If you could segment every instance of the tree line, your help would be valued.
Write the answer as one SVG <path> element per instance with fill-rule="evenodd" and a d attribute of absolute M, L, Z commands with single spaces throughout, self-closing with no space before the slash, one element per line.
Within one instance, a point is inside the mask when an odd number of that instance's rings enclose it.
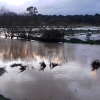
<path fill-rule="evenodd" d="M 0 24 L 1 28 L 3 26 L 21 26 L 19 27 L 24 26 L 35 26 L 33 27 L 40 26 L 67 26 L 65 27 L 72 26 L 77 26 L 90 25 L 99 26 L 100 24 L 100 14 L 91 15 L 85 14 L 87 15 L 65 15 L 67 16 L 61 15 L 48 15 L 36 14 L 33 12 L 32 11 L 32 6 L 31 6 L 27 8 L 27 11 L 29 11 L 29 13 L 24 12 L 22 13 L 18 13 L 20 14 L 11 11 L 5 8 L 6 7 L 1 7 L 0 12 Z M 36 9 L 35 7 L 34 9 Z"/>
<path fill-rule="evenodd" d="M 37 8 L 32 6 L 28 7 L 25 10 L 28 12 L 17 13 L 13 12 L 6 8 L 7 7 L 2 6 L 0 9 L 0 29 L 1 27 L 0 33 L 3 30 L 5 34 L 6 38 L 9 34 L 11 38 L 11 40 L 14 36 L 16 32 L 17 38 L 22 38 L 30 40 L 31 38 L 40 40 L 45 41 L 47 41 L 49 38 L 49 41 L 64 41 L 61 39 L 64 39 L 64 31 L 66 27 L 71 27 L 69 28 L 76 27 L 81 27 L 87 25 L 100 26 L 100 14 L 91 15 L 85 14 L 87 15 L 65 15 L 67 16 L 61 15 L 48 15 L 36 14 L 38 13 Z M 61 28 L 64 30 L 57 31 L 59 30 L 54 30 L 54 28 Z M 73 34 L 73 30 L 72 32 L 71 28 L 67 34 L 69 33 Z M 47 30 L 47 28 L 49 28 L 52 30 Z M 38 30 L 34 30 L 37 28 L 38 28 Z M 34 37 L 33 35 L 34 33 Z"/>

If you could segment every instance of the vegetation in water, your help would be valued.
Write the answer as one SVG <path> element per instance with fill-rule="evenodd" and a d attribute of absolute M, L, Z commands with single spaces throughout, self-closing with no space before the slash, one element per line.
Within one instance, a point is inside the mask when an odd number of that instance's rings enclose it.
<path fill-rule="evenodd" d="M 81 31 L 88 32 L 96 32 L 92 30 L 86 30 L 88 31 L 82 30 L 72 30 L 73 27 L 81 27 L 85 25 L 87 25 L 100 26 L 100 16 L 99 14 L 91 15 L 65 15 L 67 16 L 59 15 L 47 15 L 37 14 L 38 12 L 37 8 L 32 6 L 26 8 L 26 11 L 28 12 L 18 14 L 18 13 L 13 12 L 8 9 L 4 6 L 2 6 L 0 10 L 0 29 L 1 27 L 0 33 L 4 33 L 6 38 L 9 37 L 12 39 L 15 37 L 17 37 L 17 39 L 28 40 L 28 41 L 32 40 L 36 40 L 46 42 L 66 42 L 68 41 L 64 39 L 65 34 L 66 35 L 71 35 L 69 36 L 74 37 L 74 34 Z M 95 44 L 99 44 L 99 41 L 90 41 L 90 35 L 92 34 L 87 34 L 87 40 L 86 42 L 76 39 L 72 39 L 67 42 L 76 43 L 84 43 Z M 68 30 L 64 30 L 67 28 L 69 28 Z M 99 30 L 98 31 L 99 33 Z"/>

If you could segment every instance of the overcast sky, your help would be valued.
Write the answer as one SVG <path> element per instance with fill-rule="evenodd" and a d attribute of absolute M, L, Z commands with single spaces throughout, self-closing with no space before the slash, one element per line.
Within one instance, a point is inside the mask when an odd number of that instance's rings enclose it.
<path fill-rule="evenodd" d="M 18 12 L 22 12 L 26 11 L 26 8 L 30 6 L 37 7 L 38 11 L 39 14 L 52 15 L 75 15 L 79 14 L 77 15 L 83 14 L 81 15 L 88 14 L 93 14 L 93 15 L 97 13 L 100 13 L 100 0 L 0 0 L 0 7 L 5 5 L 5 7 L 13 11 Z"/>

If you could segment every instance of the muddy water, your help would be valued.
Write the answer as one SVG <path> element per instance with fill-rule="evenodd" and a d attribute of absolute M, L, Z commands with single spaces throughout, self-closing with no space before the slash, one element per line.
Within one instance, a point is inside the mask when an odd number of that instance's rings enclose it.
<path fill-rule="evenodd" d="M 100 68 L 96 71 L 91 71 L 91 62 L 96 59 L 100 59 L 100 46 L 98 45 L 91 45 L 75 44 L 71 44 L 63 43 L 65 44 L 59 43 L 47 43 L 22 41 L 6 39 L 0 39 L 0 67 L 5 68 L 6 72 L 0 74 L 0 94 L 4 95 L 4 96 L 13 100 L 100 100 Z M 27 67 L 22 73 L 20 70 L 20 66 L 15 67 L 11 68 L 11 65 L 16 64 L 22 64 L 27 66 Z M 44 70 L 40 70 L 40 62 L 42 62 L 43 60 L 46 64 L 46 66 Z M 51 62 L 59 64 L 59 66 L 57 66 L 51 69 L 49 65 L 50 63 Z"/>

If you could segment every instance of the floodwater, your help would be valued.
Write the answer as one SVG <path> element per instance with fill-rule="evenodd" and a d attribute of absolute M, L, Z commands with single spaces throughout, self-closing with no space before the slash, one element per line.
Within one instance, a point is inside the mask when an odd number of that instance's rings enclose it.
<path fill-rule="evenodd" d="M 100 61 L 100 46 L 98 45 L 88 45 L 82 44 L 52 43 L 44 43 L 33 41 L 26 41 L 16 40 L 4 39 L 0 39 L 0 66 L 1 68 L 5 68 L 6 72 L 3 72 L 0 76 L 0 94 L 4 95 L 7 98 L 9 98 L 13 100 L 100 100 L 100 68 L 96 71 L 92 71 L 91 68 L 91 62 L 94 60 L 99 59 Z M 24 71 L 20 71 L 20 66 L 10 67 L 14 64 L 22 64 L 28 66 Z M 42 71 L 40 67 L 40 62 L 41 62 L 44 61 L 46 65 L 46 67 Z M 59 65 L 51 69 L 50 66 L 49 67 L 50 62 L 58 64 Z"/>

